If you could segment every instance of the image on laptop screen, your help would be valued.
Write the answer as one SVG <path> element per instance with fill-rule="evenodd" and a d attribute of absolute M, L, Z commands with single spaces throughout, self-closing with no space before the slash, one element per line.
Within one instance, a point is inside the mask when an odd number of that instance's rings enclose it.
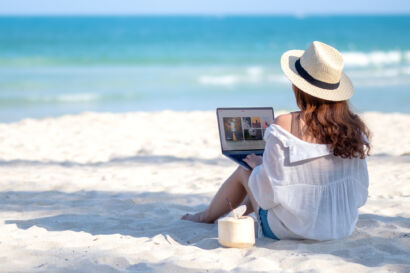
<path fill-rule="evenodd" d="M 222 148 L 223 151 L 236 150 L 255 150 L 264 149 L 265 145 L 263 138 L 265 131 L 273 121 L 274 116 L 272 108 L 218 108 L 217 112 L 219 129 Z"/>

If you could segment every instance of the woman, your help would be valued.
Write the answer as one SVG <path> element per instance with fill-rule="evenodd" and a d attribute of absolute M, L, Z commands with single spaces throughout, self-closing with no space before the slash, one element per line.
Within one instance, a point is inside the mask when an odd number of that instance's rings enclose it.
<path fill-rule="evenodd" d="M 230 210 L 226 203 L 228 199 L 235 208 L 243 202 L 249 204 L 247 213 L 256 212 L 264 235 L 273 239 L 303 239 L 326 240 L 348 237 L 353 231 L 358 218 L 358 209 L 367 201 L 368 185 L 367 165 L 365 158 L 369 153 L 369 131 L 359 117 L 350 111 L 347 100 L 353 95 L 353 87 L 351 81 L 343 72 L 343 60 L 341 55 L 336 49 L 320 42 L 313 42 L 306 51 L 292 50 L 283 54 L 281 60 L 282 70 L 292 83 L 292 87 L 300 111 L 279 116 L 267 130 L 264 136 L 266 144 L 263 158 L 250 154 L 244 161 L 254 170 L 248 171 L 240 167 L 225 181 L 206 210 L 193 215 L 187 214 L 181 219 L 207 223 L 212 223 Z"/>

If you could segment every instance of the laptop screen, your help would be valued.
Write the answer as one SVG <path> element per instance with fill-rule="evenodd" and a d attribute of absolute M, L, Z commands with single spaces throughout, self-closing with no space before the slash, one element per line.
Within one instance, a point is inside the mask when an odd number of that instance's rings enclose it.
<path fill-rule="evenodd" d="M 217 114 L 219 131 L 222 149 L 223 151 L 244 150 L 263 150 L 265 146 L 265 142 L 263 138 L 266 128 L 273 122 L 274 118 L 273 108 L 266 107 L 268 108 L 217 108 Z"/>

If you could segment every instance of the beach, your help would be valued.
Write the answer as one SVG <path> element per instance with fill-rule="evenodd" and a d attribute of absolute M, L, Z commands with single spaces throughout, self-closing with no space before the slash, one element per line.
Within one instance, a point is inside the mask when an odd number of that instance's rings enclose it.
<path fill-rule="evenodd" d="M 24 119 L 17 122 L 0 124 L 0 272 L 289 272 L 410 272 L 410 144 L 410 114 L 366 112 L 361 115 L 372 131 L 372 156 L 368 158 L 370 181 L 368 202 L 359 210 L 360 214 L 356 229 L 349 238 L 333 241 L 287 240 L 275 241 L 265 238 L 257 239 L 254 247 L 246 249 L 233 249 L 221 247 L 217 240 L 217 226 L 179 220 L 183 214 L 196 212 L 205 208 L 221 184 L 236 168 L 236 164 L 221 155 L 215 111 L 159 111 L 153 112 L 103 113 L 88 112 L 41 119 Z"/>

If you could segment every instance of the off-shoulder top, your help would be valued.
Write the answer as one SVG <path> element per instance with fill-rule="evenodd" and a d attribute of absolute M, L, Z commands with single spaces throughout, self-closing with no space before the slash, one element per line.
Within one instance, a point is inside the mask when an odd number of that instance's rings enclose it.
<path fill-rule="evenodd" d="M 334 156 L 325 144 L 316 144 L 303 141 L 278 125 L 272 124 L 266 131 L 264 137 L 266 144 L 262 164 L 254 168 L 249 179 L 249 186 L 259 206 L 263 209 L 268 210 L 268 223 L 275 235 L 280 239 L 292 238 L 299 239 L 327 240 L 348 237 L 353 231 L 358 218 L 358 208 L 364 205 L 367 199 L 369 181 L 366 160 L 357 158 L 349 159 Z"/>

